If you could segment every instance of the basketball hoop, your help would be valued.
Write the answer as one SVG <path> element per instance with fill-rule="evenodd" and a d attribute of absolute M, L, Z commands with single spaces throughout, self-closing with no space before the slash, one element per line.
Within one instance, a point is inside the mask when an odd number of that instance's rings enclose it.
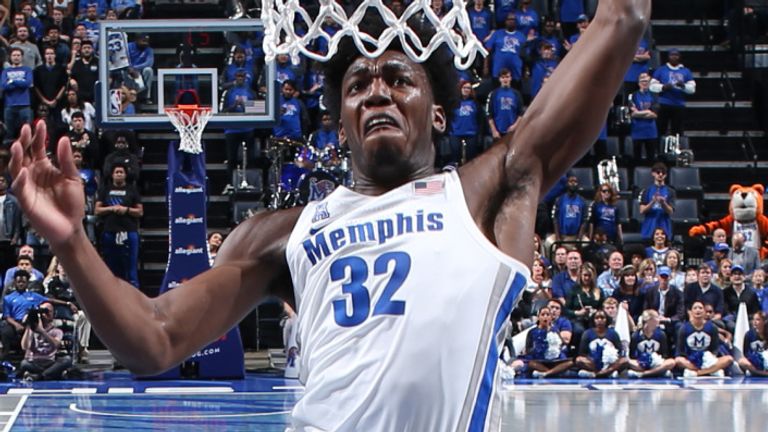
<path fill-rule="evenodd" d="M 178 132 L 180 137 L 180 141 L 179 150 L 189 153 L 196 154 L 202 153 L 202 149 L 201 140 L 204 129 L 212 115 L 212 111 L 210 107 L 202 107 L 195 104 L 193 105 L 179 105 L 163 109 Z"/>
<path fill-rule="evenodd" d="M 340 39 L 346 36 L 352 37 L 360 53 L 369 58 L 379 57 L 395 38 L 399 40 L 406 54 L 415 62 L 424 62 L 444 42 L 455 55 L 454 62 L 457 68 L 466 69 L 472 65 L 478 52 L 487 56 L 487 51 L 473 33 L 467 12 L 465 0 L 454 0 L 452 8 L 442 17 L 438 17 L 430 7 L 430 0 L 414 0 L 399 17 L 381 0 L 362 0 L 349 17 L 342 6 L 334 0 L 319 0 L 320 8 L 314 20 L 300 4 L 300 0 L 263 0 L 261 18 L 264 25 L 264 36 L 263 47 L 267 62 L 271 61 L 279 54 L 289 54 L 294 63 L 298 63 L 300 54 L 320 62 L 328 61 L 337 51 Z M 369 8 L 376 9 L 387 27 L 378 38 L 360 30 L 359 26 Z M 408 20 L 419 16 L 430 23 L 436 32 L 425 47 L 414 30 L 408 24 Z M 310 50 L 309 45 L 319 37 L 328 41 L 328 51 L 325 55 Z M 331 36 L 321 26 L 327 18 L 339 24 L 339 30 Z M 296 20 L 303 21 L 307 29 L 306 35 L 297 35 L 294 24 Z"/>

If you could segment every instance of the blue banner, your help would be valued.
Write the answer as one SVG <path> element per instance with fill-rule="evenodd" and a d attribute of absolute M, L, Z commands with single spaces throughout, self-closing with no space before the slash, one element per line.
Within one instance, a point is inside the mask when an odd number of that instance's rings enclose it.
<path fill-rule="evenodd" d="M 194 154 L 178 151 L 178 142 L 171 142 L 168 151 L 168 188 L 167 192 L 169 215 L 169 256 L 165 276 L 160 290 L 161 294 L 180 285 L 187 280 L 210 268 L 207 243 L 207 225 L 206 208 L 207 194 L 205 160 L 205 152 Z M 195 354 L 182 364 L 152 379 L 201 378 L 244 378 L 244 355 L 239 330 L 235 327 Z M 206 320 L 205 315 L 189 319 Z"/>

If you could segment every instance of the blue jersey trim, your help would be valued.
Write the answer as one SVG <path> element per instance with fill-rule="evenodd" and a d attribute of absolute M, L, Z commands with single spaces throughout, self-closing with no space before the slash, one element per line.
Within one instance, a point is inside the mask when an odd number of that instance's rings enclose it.
<path fill-rule="evenodd" d="M 499 357 L 499 347 L 497 346 L 496 337 L 490 338 L 488 353 L 480 387 L 473 410 L 468 430 L 470 432 L 483 432 L 494 386 L 494 378 Z M 515 276 L 505 297 L 502 302 L 497 314 L 494 322 L 493 333 L 494 337 L 499 332 L 507 319 L 513 308 L 519 295 L 526 286 L 526 278 L 518 272 Z"/>

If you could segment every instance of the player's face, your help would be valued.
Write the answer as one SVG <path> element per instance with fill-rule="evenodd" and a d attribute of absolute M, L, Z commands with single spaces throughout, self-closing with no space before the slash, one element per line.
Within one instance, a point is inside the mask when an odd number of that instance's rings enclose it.
<path fill-rule="evenodd" d="M 340 141 L 347 143 L 352 152 L 352 159 L 357 179 L 364 183 L 392 186 L 400 185 L 405 181 L 432 172 L 435 152 L 432 140 L 432 129 L 443 131 L 446 127 L 444 109 L 435 105 L 430 83 L 424 68 L 399 51 L 387 51 L 374 60 L 362 56 L 353 61 L 344 75 L 341 86 Z"/>

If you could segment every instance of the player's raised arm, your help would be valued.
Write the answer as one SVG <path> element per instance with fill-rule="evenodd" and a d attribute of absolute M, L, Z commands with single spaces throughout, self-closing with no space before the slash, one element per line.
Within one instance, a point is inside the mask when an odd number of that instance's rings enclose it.
<path fill-rule="evenodd" d="M 264 214 L 250 219 L 231 234 L 218 254 L 215 268 L 156 298 L 150 298 L 128 283 L 114 276 L 88 240 L 83 229 L 84 197 L 81 181 L 72 159 L 71 147 L 67 138 L 60 140 L 57 153 L 60 168 L 55 167 L 46 156 L 44 148 L 46 130 L 44 122 L 39 122 L 33 138 L 29 126 L 24 126 L 20 138 L 12 147 L 11 171 L 14 178 L 13 189 L 32 226 L 46 239 L 68 274 L 79 301 L 100 338 L 121 363 L 138 373 L 158 373 L 175 365 L 209 342 L 222 335 L 248 313 L 257 302 L 267 294 L 290 295 L 287 265 L 284 252 L 286 242 L 300 209 Z M 283 292 L 271 291 L 272 286 L 279 286 Z"/>
<path fill-rule="evenodd" d="M 534 170 L 541 168 L 540 194 L 545 193 L 592 145 L 606 121 L 608 111 L 633 57 L 650 18 L 651 0 L 605 0 L 600 2 L 594 20 L 558 67 L 532 103 L 518 126 L 517 131 L 508 143 L 510 153 L 515 154 L 507 163 L 520 163 Z"/>

